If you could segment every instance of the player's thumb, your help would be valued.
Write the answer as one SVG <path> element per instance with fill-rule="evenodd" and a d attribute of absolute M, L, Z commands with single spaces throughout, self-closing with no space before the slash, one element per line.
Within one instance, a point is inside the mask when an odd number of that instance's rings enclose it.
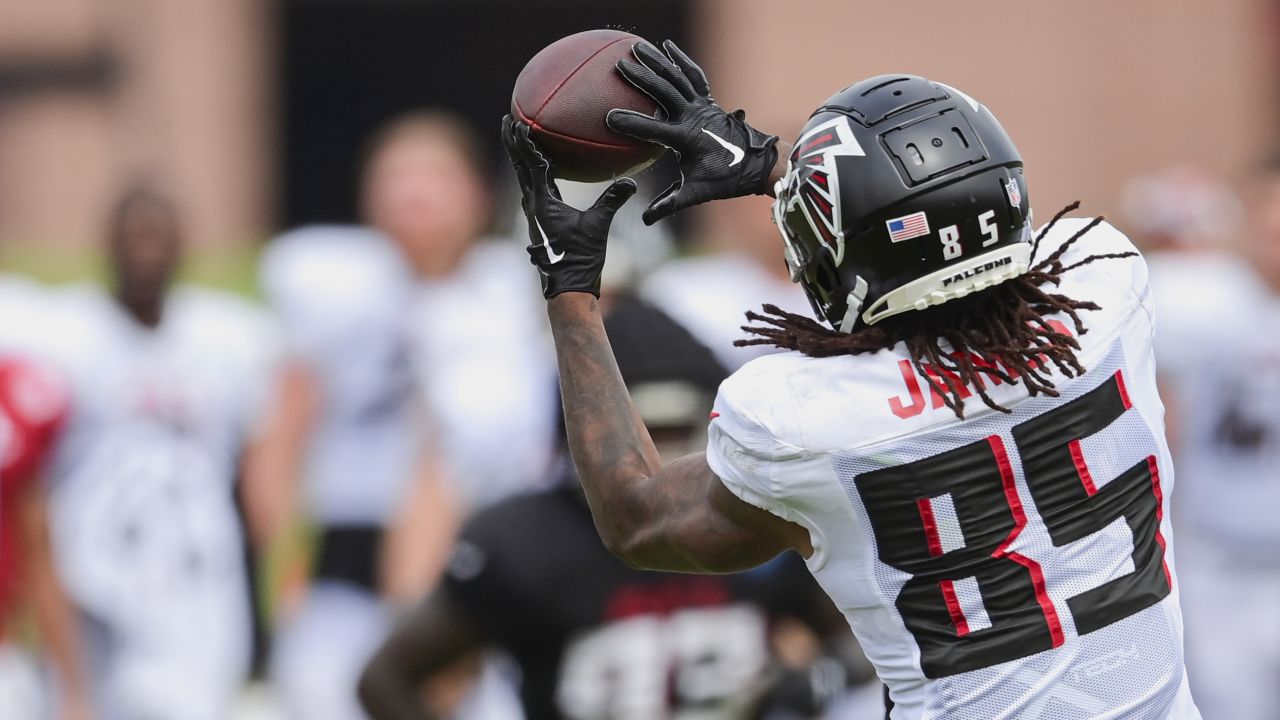
<path fill-rule="evenodd" d="M 651 226 L 660 220 L 673 214 L 683 207 L 679 197 L 683 182 L 675 182 L 652 201 L 642 214 L 642 220 L 646 226 Z"/>
<path fill-rule="evenodd" d="M 625 177 L 614 181 L 600 196 L 592 207 L 592 211 L 604 212 L 607 217 L 611 218 L 637 191 L 637 185 L 633 179 Z"/>

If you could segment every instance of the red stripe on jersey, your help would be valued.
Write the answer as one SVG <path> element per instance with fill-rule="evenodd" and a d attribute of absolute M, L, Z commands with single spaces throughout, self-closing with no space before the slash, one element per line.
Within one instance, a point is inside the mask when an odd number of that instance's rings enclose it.
<path fill-rule="evenodd" d="M 1012 468 L 1002 437 L 995 435 L 986 437 L 999 467 L 1003 486 L 1006 498 L 1015 520 L 1015 526 L 1001 545 L 992 553 L 992 557 L 1009 559 L 1027 568 L 1032 580 L 1035 594 L 1051 633 L 1052 646 L 1056 648 L 1063 644 L 1064 636 L 1061 624 L 1052 601 L 1048 596 L 1042 569 L 1037 562 L 1008 549 L 1026 525 L 1027 519 L 1018 495 Z"/>
<path fill-rule="evenodd" d="M 943 551 L 937 529 L 930 498 L 921 498 L 917 500 L 918 510 L 921 517 L 929 551 L 931 557 L 939 557 L 943 555 Z"/>
<path fill-rule="evenodd" d="M 966 636 L 970 631 L 964 614 L 954 589 L 953 580 L 942 580 L 939 584 L 951 619 L 955 627 L 957 636 L 962 637 Z"/>
<path fill-rule="evenodd" d="M 1152 480 L 1153 492 L 1157 501 L 1156 514 L 1157 523 L 1155 537 L 1157 543 L 1162 550 L 1162 564 L 1168 585 L 1172 590 L 1173 584 L 1167 559 L 1166 542 L 1160 528 L 1163 516 L 1163 497 L 1156 457 L 1148 456 L 1147 461 Z"/>
<path fill-rule="evenodd" d="M 1080 440 L 1072 440 L 1069 444 L 1069 448 L 1071 456 L 1081 482 L 1088 495 L 1092 496 L 1097 493 L 1097 489 L 1083 455 Z"/>
<path fill-rule="evenodd" d="M 1126 410 L 1131 409 L 1133 405 L 1129 396 L 1123 374 L 1122 370 L 1117 370 L 1115 374 L 1118 390 L 1124 406 Z"/>
<path fill-rule="evenodd" d="M 69 395 L 59 378 L 50 374 L 40 366 L 18 358 L 0 355 L 0 423 L 6 430 L 0 434 L 0 645 L 6 633 L 6 621 L 13 619 L 13 611 L 24 594 L 24 557 L 20 526 L 19 501 L 37 480 L 38 473 L 69 411 Z"/>

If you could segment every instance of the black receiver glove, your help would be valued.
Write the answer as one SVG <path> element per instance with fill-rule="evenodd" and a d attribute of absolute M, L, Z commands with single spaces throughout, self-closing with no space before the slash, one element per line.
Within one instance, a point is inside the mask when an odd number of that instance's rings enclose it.
<path fill-rule="evenodd" d="M 530 137 L 528 124 L 514 122 L 509 114 L 502 122 L 502 138 L 522 192 L 521 204 L 528 222 L 531 244 L 528 248 L 533 264 L 540 270 L 544 297 L 549 299 L 563 292 L 588 292 L 598 297 L 610 225 L 616 212 L 636 191 L 636 183 L 629 178 L 621 178 L 610 185 L 589 209 L 581 211 L 563 202 L 554 181 L 550 162 L 537 147 Z"/>
<path fill-rule="evenodd" d="M 714 102 L 704 71 L 669 40 L 664 42 L 665 56 L 647 43 L 637 43 L 632 50 L 638 62 L 620 60 L 617 69 L 631 83 L 654 99 L 666 113 L 666 120 L 661 120 L 625 109 L 612 109 L 605 118 L 610 128 L 617 132 L 668 147 L 678 155 L 682 179 L 661 193 L 643 213 L 643 221 L 649 225 L 684 208 L 712 200 L 768 193 L 769 177 L 777 158 L 776 137 L 759 132 L 745 122 L 745 111 L 726 112 Z"/>

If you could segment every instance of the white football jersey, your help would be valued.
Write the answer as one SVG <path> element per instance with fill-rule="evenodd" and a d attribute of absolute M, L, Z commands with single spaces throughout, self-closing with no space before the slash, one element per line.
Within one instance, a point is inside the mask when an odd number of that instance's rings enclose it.
<path fill-rule="evenodd" d="M 1169 381 L 1174 391 L 1181 397 L 1184 383 L 1194 383 L 1199 367 L 1213 355 L 1211 338 L 1238 336 L 1251 330 L 1255 319 L 1250 316 L 1252 310 L 1266 300 L 1267 294 L 1257 275 L 1245 260 L 1227 252 L 1205 251 L 1165 251 L 1148 254 L 1147 259 L 1155 310 L 1159 318 L 1155 333 L 1154 349 L 1162 380 Z"/>
<path fill-rule="evenodd" d="M 0 349 L 21 354 L 39 352 L 44 345 L 50 323 L 56 324 L 55 315 L 58 293 L 26 277 L 0 272 Z"/>
<path fill-rule="evenodd" d="M 511 495 L 535 489 L 548 478 L 555 443 L 558 400 L 555 362 L 536 273 L 531 270 L 524 247 L 505 241 L 478 241 L 451 276 L 417 281 L 409 314 L 411 354 L 415 377 L 430 418 L 441 458 L 468 511 L 473 511 Z"/>
<path fill-rule="evenodd" d="M 423 430 L 414 393 L 406 323 L 412 288 L 410 274 L 397 248 L 381 234 L 355 226 L 314 226 L 291 231 L 272 241 L 261 261 L 260 282 L 283 332 L 287 353 L 309 369 L 320 388 L 321 406 L 307 447 L 302 488 L 309 516 L 326 525 L 383 524 L 402 501 L 420 459 Z"/>
<path fill-rule="evenodd" d="M 199 716 L 175 711 L 175 717 L 217 717 L 248 667 L 250 621 L 240 526 L 234 506 L 234 484 L 243 447 L 256 427 L 275 359 L 274 336 L 264 314 L 244 301 L 214 291 L 180 288 L 170 293 L 158 328 L 140 326 L 111 296 L 96 288 L 78 287 L 58 293 L 30 349 L 64 374 L 71 393 L 71 409 L 49 469 L 51 533 L 59 575 L 78 608 L 106 629 L 101 666 L 93 671 L 115 706 L 137 712 L 161 690 L 188 697 L 189 707 L 206 707 Z"/>
<path fill-rule="evenodd" d="M 801 286 L 772 276 L 753 259 L 733 253 L 685 258 L 669 262 L 650 275 L 641 286 L 641 295 L 680 324 L 713 352 L 727 370 L 735 370 L 750 360 L 777 351 L 769 346 L 734 347 L 734 342 L 747 336 L 740 328 L 746 323 L 745 313 L 749 310 L 758 311 L 763 303 L 772 303 L 787 311 L 808 315 L 812 312 Z"/>
<path fill-rule="evenodd" d="M 1098 303 L 1102 310 L 1081 312 L 1088 332 L 1079 338 L 1085 375 L 1071 379 L 1046 367 L 1061 395 L 1029 397 L 1023 387 L 985 379 L 991 398 L 1013 412 L 991 411 L 974 393 L 966 400 L 964 421 L 956 418 L 914 369 L 903 346 L 871 354 L 818 359 L 790 352 L 756 359 L 725 381 L 715 404 L 707 454 L 710 466 L 737 497 L 808 529 L 814 549 L 808 567 L 844 614 L 891 695 L 894 720 L 1028 718 L 1067 720 L 1091 718 L 1199 718 L 1184 677 L 1181 618 L 1169 515 L 1173 470 L 1163 433 L 1163 408 L 1156 391 L 1152 346 L 1152 310 L 1145 263 L 1136 257 L 1099 260 L 1066 273 L 1060 292 Z M 1131 251 L 1134 247 L 1119 231 L 1103 223 L 1066 251 L 1067 265 L 1090 255 Z M 1038 250 L 1043 258 L 1085 225 L 1086 220 L 1061 220 Z M 1070 319 L 1057 317 L 1074 334 Z"/>
<path fill-rule="evenodd" d="M 1280 462 L 1280 409 L 1273 400 L 1280 391 L 1280 337 L 1271 329 L 1280 326 L 1280 297 L 1268 290 L 1245 262 L 1227 253 L 1203 252 L 1162 252 L 1148 259 L 1157 316 L 1155 351 L 1163 386 L 1176 416 L 1172 422 L 1181 486 L 1178 510 L 1181 519 L 1218 543 L 1226 543 L 1237 557 L 1274 564 L 1280 543 L 1280 527 L 1270 510 L 1280 502 L 1280 482 L 1274 470 Z"/>

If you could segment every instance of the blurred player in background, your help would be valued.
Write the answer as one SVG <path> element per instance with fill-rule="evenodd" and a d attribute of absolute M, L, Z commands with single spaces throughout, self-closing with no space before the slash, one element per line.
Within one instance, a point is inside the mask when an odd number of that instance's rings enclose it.
<path fill-rule="evenodd" d="M 525 251 L 517 244 L 484 237 L 494 208 L 481 144 L 463 121 L 444 112 L 417 112 L 392 121 L 371 139 L 363 180 L 363 206 L 369 223 L 399 246 L 414 275 L 413 295 L 407 308 L 411 357 L 417 383 L 434 424 L 433 433 L 445 473 L 459 493 L 464 511 L 469 513 L 512 494 L 532 490 L 547 477 L 554 448 L 555 398 L 554 363 L 544 321 L 527 301 L 538 294 L 536 282 L 527 272 Z"/>
<path fill-rule="evenodd" d="M 563 483 L 555 489 L 511 499 L 480 512 L 465 526 L 443 586 L 404 621 L 371 662 L 361 684 L 362 700 L 376 720 L 418 720 L 449 715 L 446 709 L 423 705 L 420 689 L 456 659 L 480 646 L 495 645 L 508 649 L 520 662 L 524 712 L 529 719 L 690 718 L 749 718 L 767 709 L 807 718 L 844 688 L 844 664 L 831 658 L 819 659 L 824 646 L 818 635 L 840 619 L 797 562 L 781 561 L 751 575 L 715 577 L 638 572 L 624 565 L 601 544 L 571 465 L 565 465 Z M 630 392 L 664 456 L 675 458 L 705 442 L 705 419 L 716 387 L 725 374 L 711 353 L 663 313 L 629 295 L 610 294 L 607 327 Z M 776 659 L 770 640 L 787 644 L 789 665 Z M 852 641 L 846 628 L 838 627 L 830 646 Z"/>
<path fill-rule="evenodd" d="M 410 602 L 426 589 L 420 575 L 430 572 L 432 547 L 442 560 L 453 534 L 452 510 L 428 450 L 420 403 L 414 393 L 403 315 L 409 296 L 409 276 L 395 247 L 380 234 L 357 227 L 324 226 L 295 230 L 271 242 L 261 263 L 261 283 L 281 327 L 286 353 L 261 451 L 255 454 L 254 487 L 259 512 L 250 516 L 258 546 L 266 550 L 282 580 L 275 607 L 277 630 L 271 672 L 290 716 L 310 720 L 362 718 L 354 693 L 359 670 L 389 626 L 389 601 Z M 428 534 L 409 564 L 392 557 L 388 529 L 405 526 Z M 294 541 L 304 532 L 316 538 L 314 553 Z"/>
<path fill-rule="evenodd" d="M 181 224 L 174 203 L 154 191 L 138 190 L 125 195 L 112 211 L 107 238 L 112 284 L 109 292 L 87 286 L 66 291 L 35 339 L 38 349 L 68 380 L 72 406 L 50 467 L 51 531 L 58 569 L 80 616 L 97 716 L 103 720 L 146 718 L 223 720 L 248 671 L 251 631 L 242 537 L 234 503 L 235 480 L 257 424 L 272 358 L 273 343 L 263 316 L 242 301 L 212 291 L 171 287 L 182 256 Z"/>
<path fill-rule="evenodd" d="M 398 118 L 374 135 L 367 149 L 361 184 L 361 205 L 370 229 L 331 227 L 296 230 L 273 243 L 262 263 L 263 286 L 281 318 L 293 359 L 284 375 L 263 476 L 275 478 L 273 528 L 298 510 L 320 529 L 320 545 L 314 579 L 297 608 L 286 612 L 275 654 L 274 673 L 295 718 L 362 718 L 354 693 L 358 671 L 388 628 L 388 604 L 416 601 L 439 576 L 460 515 L 535 485 L 549 473 L 555 415 L 553 366 L 544 330 L 526 301 L 537 286 L 527 275 L 520 248 L 482 239 L 491 208 L 477 143 L 465 125 L 448 114 L 422 112 Z"/>
<path fill-rule="evenodd" d="M 611 128 L 676 150 L 682 181 L 648 209 L 651 220 L 704 201 L 771 193 L 788 266 L 820 320 L 765 305 L 747 341 L 790 351 L 751 361 L 720 385 L 705 451 L 664 463 L 622 381 L 601 320 L 598 290 L 611 217 L 635 192 L 635 182 L 620 178 L 584 211 L 566 206 L 555 196 L 553 169 L 524 126 L 506 117 L 502 134 L 525 199 L 533 262 L 541 275 L 558 355 L 569 445 L 597 527 L 607 547 L 636 567 L 710 573 L 753 567 L 791 548 L 798 551 L 850 624 L 889 692 L 892 718 L 1101 717 L 1200 718 L 1187 684 L 1168 506 L 1173 476 L 1154 373 L 1150 297 L 1145 264 L 1125 236 L 1101 220 L 1065 219 L 1073 204 L 1033 233 L 1021 157 L 991 111 L 956 89 L 915 76 L 889 75 L 862 80 L 835 94 L 812 113 L 794 148 L 781 153 L 771 137 L 713 103 L 705 73 L 669 41 L 662 51 L 640 42 L 618 71 L 663 106 L 660 119 L 621 109 L 608 112 Z"/>
<path fill-rule="evenodd" d="M 1244 217 L 1240 201 L 1226 184 L 1205 171 L 1191 166 L 1180 166 L 1136 178 L 1127 183 L 1122 200 L 1126 220 L 1148 264 L 1158 327 L 1154 337 L 1162 399 L 1165 403 L 1169 440 L 1177 458 L 1182 414 L 1195 414 L 1194 406 L 1183 408 L 1197 380 L 1208 333 L 1245 329 L 1249 320 L 1239 309 L 1256 305 L 1264 291 L 1257 274 L 1235 247 Z M 1244 376 L 1249 369 L 1232 365 Z"/>
<path fill-rule="evenodd" d="M 1168 366 L 1177 399 L 1177 454 L 1182 497 L 1179 503 L 1179 568 L 1185 578 L 1188 664 L 1197 701 L 1207 717 L 1252 720 L 1280 717 L 1280 611 L 1280 525 L 1273 514 L 1280 498 L 1280 346 L 1280 194 L 1280 163 L 1272 162 L 1255 177 L 1250 198 L 1251 214 L 1243 247 L 1258 275 L 1223 261 L 1195 261 L 1206 253 L 1192 253 L 1176 285 L 1167 284 L 1156 297 L 1158 333 L 1182 328 L 1187 320 L 1164 310 L 1166 301 L 1175 307 L 1218 298 L 1225 301 L 1193 316 L 1198 325 L 1158 346 L 1162 374 Z"/>
<path fill-rule="evenodd" d="M 27 344 L 21 334 L 40 331 L 48 301 L 43 291 L 24 281 L 0 276 L 0 352 L 0 705 L 13 720 L 35 720 L 54 716 L 60 720 L 88 720 L 93 717 L 74 615 L 56 572 L 50 545 L 48 511 L 44 473 L 47 456 L 68 413 L 68 394 L 62 382 L 42 367 L 9 349 Z M 40 653 L 48 657 L 56 672 L 51 688 L 43 685 L 35 658 L 22 643 L 21 623 L 28 613 L 35 615 Z M 55 713 L 44 711 L 49 690 L 53 690 Z"/>

